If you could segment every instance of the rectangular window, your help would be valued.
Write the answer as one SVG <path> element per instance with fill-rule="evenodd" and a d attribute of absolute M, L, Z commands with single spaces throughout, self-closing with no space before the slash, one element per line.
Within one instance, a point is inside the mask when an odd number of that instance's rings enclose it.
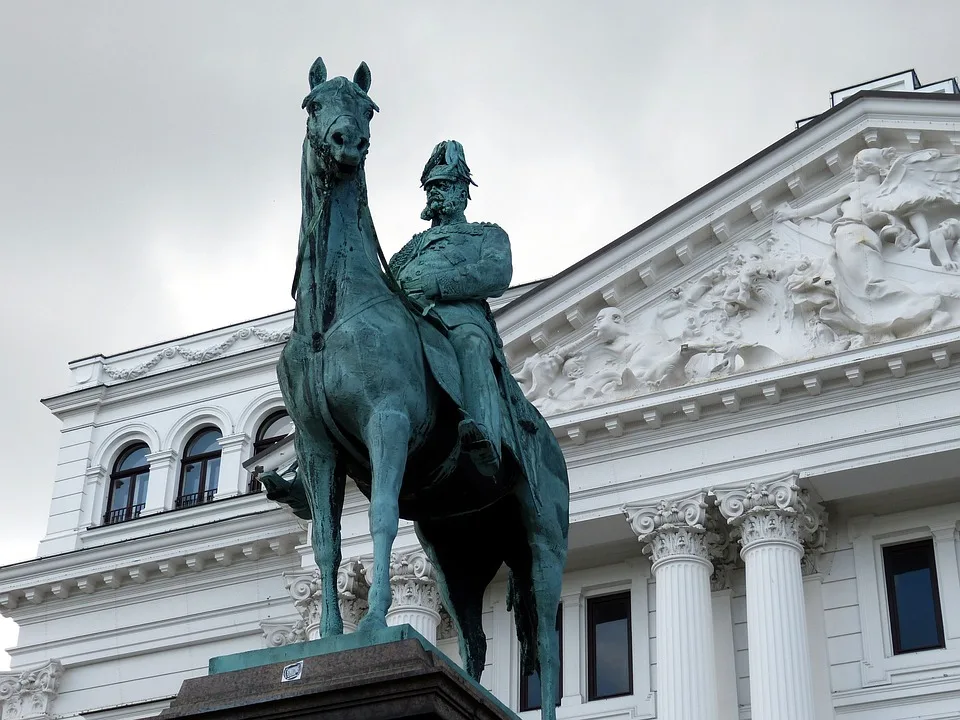
<path fill-rule="evenodd" d="M 613 595 L 593 598 L 587 600 L 588 683 L 589 701 L 632 694 L 632 649 L 630 603 L 630 592 Z"/>
<path fill-rule="evenodd" d="M 936 571 L 933 541 L 928 539 L 914 542 L 883 547 L 883 559 L 894 654 L 900 654 L 945 647 L 943 626 Z"/>
<path fill-rule="evenodd" d="M 520 712 L 540 709 L 542 703 L 541 696 L 541 686 L 539 673 L 535 671 L 532 675 L 520 676 Z M 556 683 L 557 691 L 556 704 L 559 706 L 563 691 L 562 687 L 563 649 L 562 616 L 562 605 L 559 605 L 557 615 L 555 629 L 559 650 L 559 664 Z"/>

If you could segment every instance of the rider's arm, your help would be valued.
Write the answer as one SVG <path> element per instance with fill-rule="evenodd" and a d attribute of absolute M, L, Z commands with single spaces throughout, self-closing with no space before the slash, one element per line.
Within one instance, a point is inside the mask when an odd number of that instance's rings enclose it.
<path fill-rule="evenodd" d="M 467 242 L 481 242 L 479 257 L 476 262 L 465 262 L 450 266 L 449 271 L 438 273 L 425 280 L 425 290 L 427 297 L 450 301 L 463 300 L 479 300 L 500 296 L 509 287 L 512 277 L 512 259 L 508 235 L 496 225 L 486 225 L 482 236 L 478 238 L 473 237 L 467 238 Z"/>

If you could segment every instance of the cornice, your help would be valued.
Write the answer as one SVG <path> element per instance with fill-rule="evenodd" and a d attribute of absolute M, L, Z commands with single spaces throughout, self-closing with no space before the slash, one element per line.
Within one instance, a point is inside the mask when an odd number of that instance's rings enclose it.
<path fill-rule="evenodd" d="M 248 350 L 214 360 L 155 373 L 134 380 L 73 391 L 49 398 L 44 398 L 41 402 L 56 415 L 62 418 L 64 414 L 88 407 L 102 407 L 129 402 L 136 402 L 153 396 L 173 394 L 223 379 L 233 379 L 275 366 L 283 345 L 275 344 Z M 267 387 L 276 385 L 274 380 L 261 386 Z M 192 405 L 196 401 L 192 399 L 187 404 Z"/>
<path fill-rule="evenodd" d="M 39 605 L 51 599 L 66 598 L 75 593 L 91 593 L 132 584 L 139 584 L 187 571 L 200 572 L 209 567 L 225 567 L 237 562 L 256 560 L 262 555 L 291 553 L 300 541 L 303 531 L 292 515 L 278 508 L 84 549 L 0 568 L 0 612 L 7 614 L 21 604 Z"/>

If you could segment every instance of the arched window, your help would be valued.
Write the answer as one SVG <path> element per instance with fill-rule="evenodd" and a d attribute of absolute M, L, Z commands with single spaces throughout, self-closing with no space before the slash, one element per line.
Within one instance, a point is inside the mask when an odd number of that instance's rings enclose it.
<path fill-rule="evenodd" d="M 105 525 L 123 522 L 138 517 L 145 505 L 148 481 L 149 465 L 146 456 L 150 452 L 147 444 L 137 443 L 125 449 L 115 463 L 111 475 L 107 508 L 103 521 Z"/>
<path fill-rule="evenodd" d="M 221 450 L 218 440 L 223 436 L 217 428 L 208 427 L 195 433 L 187 443 L 181 465 L 180 485 L 176 504 L 176 508 L 184 508 L 208 502 L 214 498 L 218 485 Z"/>
<path fill-rule="evenodd" d="M 292 432 L 294 428 L 293 422 L 285 410 L 279 410 L 270 414 L 260 425 L 255 436 L 253 451 L 255 455 L 269 448 Z M 256 493 L 262 490 L 261 484 L 251 478 L 248 488 L 248 493 Z"/>
<path fill-rule="evenodd" d="M 293 422 L 285 410 L 280 410 L 273 413 L 266 418 L 260 426 L 255 437 L 254 450 L 254 454 L 261 452 L 281 440 L 293 431 Z"/>

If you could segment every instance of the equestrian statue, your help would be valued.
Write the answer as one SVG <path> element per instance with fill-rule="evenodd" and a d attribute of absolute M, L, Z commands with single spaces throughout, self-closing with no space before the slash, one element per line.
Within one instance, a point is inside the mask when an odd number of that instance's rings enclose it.
<path fill-rule="evenodd" d="M 352 78 L 329 78 L 319 57 L 309 71 L 310 92 L 302 103 L 308 115 L 301 165 L 302 219 L 292 292 L 296 302 L 292 331 L 276 369 L 285 404 L 294 423 L 295 473 L 270 471 L 259 475 L 268 497 L 285 503 L 300 517 L 312 519 L 312 544 L 323 588 L 334 588 L 341 559 L 340 520 L 348 474 L 370 501 L 369 524 L 374 549 L 367 611 L 355 632 L 371 634 L 384 627 L 391 600 L 390 557 L 400 518 L 412 520 L 422 548 L 436 569 L 442 601 L 458 632 L 461 658 L 468 674 L 478 681 L 485 663 L 486 641 L 481 622 L 483 593 L 504 562 L 509 568 L 507 602 L 514 613 L 524 673 L 540 672 L 544 719 L 555 718 L 559 656 L 555 626 L 567 549 L 569 494 L 565 462 L 554 434 L 511 376 L 487 299 L 504 293 L 513 275 L 508 235 L 495 224 L 467 222 L 464 216 L 472 180 L 460 143 L 448 140 L 436 146 L 420 178 L 428 201 L 421 217 L 432 224 L 385 262 L 368 208 L 364 167 L 369 145 L 369 124 L 378 108 L 368 95 L 371 73 L 363 62 Z M 321 637 L 343 633 L 336 592 L 322 593 Z"/>

